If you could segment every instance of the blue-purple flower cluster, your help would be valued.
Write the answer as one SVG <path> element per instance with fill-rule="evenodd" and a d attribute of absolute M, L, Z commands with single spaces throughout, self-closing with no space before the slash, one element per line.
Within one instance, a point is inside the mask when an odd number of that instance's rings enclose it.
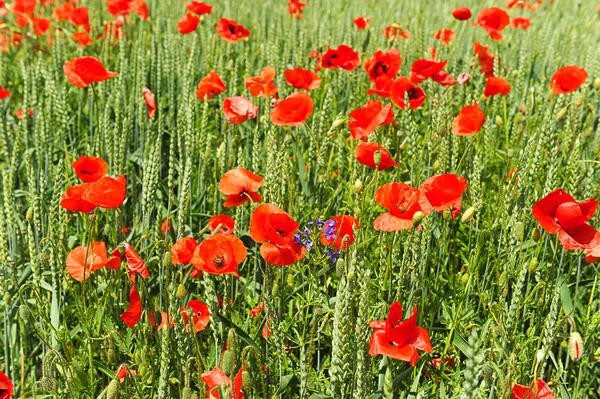
<path fill-rule="evenodd" d="M 324 221 L 321 217 L 314 221 L 309 221 L 302 230 L 294 235 L 294 240 L 297 244 L 303 246 L 308 252 L 314 247 L 314 241 L 310 236 L 312 227 L 322 228 L 327 240 L 336 240 L 336 232 L 335 221 L 333 220 Z M 332 263 L 335 264 L 339 258 L 340 252 L 332 249 L 328 249 L 327 253 L 326 253 Z"/>

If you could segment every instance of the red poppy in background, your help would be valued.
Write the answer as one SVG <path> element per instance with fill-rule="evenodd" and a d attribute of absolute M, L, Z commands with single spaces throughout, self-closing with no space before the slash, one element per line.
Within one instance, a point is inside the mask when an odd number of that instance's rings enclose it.
<path fill-rule="evenodd" d="M 247 250 L 241 239 L 231 234 L 215 234 L 205 239 L 196 249 L 191 260 L 191 264 L 198 270 L 217 275 L 230 274 L 240 278 L 237 268 L 247 257 Z"/>
<path fill-rule="evenodd" d="M 479 132 L 485 121 L 485 115 L 475 100 L 474 105 L 464 106 L 453 121 L 452 126 L 452 133 L 459 136 L 467 136 L 476 134 Z"/>
<path fill-rule="evenodd" d="M 377 203 L 389 211 L 377 217 L 373 225 L 376 231 L 385 231 L 389 232 L 407 229 L 414 227 L 412 220 L 414 215 L 417 211 L 421 211 L 421 207 L 419 201 L 421 194 L 419 190 L 404 183 L 392 182 L 384 185 L 377 190 L 375 194 L 375 199 Z"/>
<path fill-rule="evenodd" d="M 436 74 L 442 71 L 448 61 L 437 62 L 430 60 L 420 59 L 413 62 L 411 69 L 410 81 L 413 83 L 420 83 L 424 80 L 431 77 Z"/>
<path fill-rule="evenodd" d="M 543 229 L 552 235 L 557 234 L 560 241 L 565 249 L 570 250 L 588 249 L 594 247 L 599 244 L 600 233 L 586 223 L 592 218 L 598 206 L 598 202 L 592 198 L 577 203 L 574 198 L 568 194 L 562 189 L 557 189 L 535 203 L 532 209 L 532 213 L 534 217 L 540 224 Z"/>
<path fill-rule="evenodd" d="M 395 78 L 399 71 L 402 63 L 401 53 L 395 48 L 393 48 L 385 53 L 381 50 L 374 53 L 374 55 L 365 62 L 364 67 L 368 74 L 371 82 L 376 83 L 381 76 L 387 76 L 390 80 Z"/>
<path fill-rule="evenodd" d="M 35 18 L 34 16 L 33 20 L 33 24 L 34 32 L 37 36 L 41 36 L 42 35 L 49 29 L 51 25 L 51 21 L 50 19 L 42 18 Z"/>
<path fill-rule="evenodd" d="M 14 386 L 12 382 L 9 377 L 5 375 L 1 370 L 0 372 L 0 399 L 10 399 L 13 397 L 14 391 Z"/>
<path fill-rule="evenodd" d="M 423 89 L 413 84 L 405 77 L 399 77 L 390 85 L 390 98 L 393 103 L 403 110 L 406 108 L 405 95 L 408 94 L 409 106 L 411 109 L 415 109 L 421 106 L 426 101 L 426 96 Z"/>
<path fill-rule="evenodd" d="M 276 72 L 274 68 L 270 66 L 267 66 L 262 69 L 260 76 L 249 77 L 245 81 L 245 87 L 249 90 L 251 95 L 255 97 L 261 97 L 259 96 L 269 97 L 274 95 L 278 92 L 278 88 L 276 87 L 274 82 L 276 74 Z"/>
<path fill-rule="evenodd" d="M 102 159 L 97 157 L 91 156 L 80 156 L 72 165 L 74 169 L 76 174 L 82 181 L 87 182 L 94 182 L 105 176 L 108 171 L 108 164 Z"/>
<path fill-rule="evenodd" d="M 262 186 L 264 182 L 263 178 L 244 168 L 236 168 L 226 172 L 220 180 L 218 188 L 221 193 L 227 196 L 224 206 L 227 207 L 237 207 L 249 201 L 257 203 L 262 201 L 262 196 L 255 191 Z"/>
<path fill-rule="evenodd" d="M 464 176 L 459 178 L 456 174 L 441 174 L 429 178 L 422 183 L 419 187 L 421 194 L 419 201 L 422 212 L 426 215 L 430 213 L 434 210 L 440 213 L 448 209 L 452 208 L 452 220 L 460 213 L 462 205 L 461 197 L 467 187 L 467 183 Z"/>
<path fill-rule="evenodd" d="M 368 25 L 370 21 L 370 18 L 366 18 L 361 16 L 353 20 L 354 24 L 356 25 L 359 30 L 364 30 Z"/>
<path fill-rule="evenodd" d="M 150 278 L 150 274 L 144 261 L 143 260 L 129 243 L 124 243 L 124 255 L 126 259 L 128 269 L 130 274 L 130 278 L 133 280 L 136 274 L 140 275 L 142 278 L 146 279 Z"/>
<path fill-rule="evenodd" d="M 471 78 L 470 74 L 466 73 L 462 72 L 464 73 L 459 74 L 457 78 L 458 83 L 462 85 L 467 83 L 469 82 Z"/>
<path fill-rule="evenodd" d="M 93 44 L 93 42 L 89 35 L 90 34 L 86 31 L 83 31 L 79 32 L 74 32 L 72 38 L 75 41 L 83 48 L 84 48 Z"/>
<path fill-rule="evenodd" d="M 66 1 L 55 8 L 52 15 L 53 17 L 56 21 L 60 21 L 69 20 L 70 16 L 74 9 L 73 5 L 68 1 Z"/>
<path fill-rule="evenodd" d="M 490 36 L 494 40 L 501 40 L 502 36 L 501 32 L 505 27 L 509 25 L 510 21 L 509 15 L 503 10 L 499 8 L 495 7 L 490 7 L 482 10 L 479 12 L 477 20 L 477 24 L 483 28 Z"/>
<path fill-rule="evenodd" d="M 208 224 L 211 230 L 211 234 L 219 233 L 222 234 L 232 234 L 235 227 L 235 223 L 234 219 L 229 216 L 225 214 L 221 214 L 213 216 L 209 219 Z"/>
<path fill-rule="evenodd" d="M 72 212 L 78 212 L 89 213 L 93 211 L 96 207 L 95 205 L 83 199 L 82 196 L 87 189 L 90 183 L 86 183 L 73 186 L 68 188 L 64 194 L 61 199 L 60 206 L 65 209 Z"/>
<path fill-rule="evenodd" d="M 81 198 L 97 207 L 107 209 L 118 208 L 124 202 L 126 195 L 126 180 L 123 174 L 114 179 L 110 177 L 106 176 L 90 184 L 82 194 Z"/>
<path fill-rule="evenodd" d="M 264 302 L 260 302 L 256 307 L 249 311 L 249 314 L 253 317 L 257 317 L 263 311 L 264 307 Z"/>
<path fill-rule="evenodd" d="M 253 104 L 250 100 L 244 97 L 239 96 L 235 97 L 226 98 L 223 103 L 223 111 L 228 122 L 232 124 L 241 124 L 247 120 L 256 118 L 258 111 L 258 107 Z"/>
<path fill-rule="evenodd" d="M 320 77 L 315 73 L 309 70 L 300 68 L 295 68 L 293 69 L 288 69 L 284 71 L 284 75 L 287 83 L 291 86 L 298 89 L 311 90 L 315 89 L 320 87 L 321 81 Z"/>
<path fill-rule="evenodd" d="M 129 0 L 109 0 L 107 6 L 107 10 L 111 15 L 115 16 L 125 16 L 130 13 L 134 12 L 134 8 L 133 1 Z"/>
<path fill-rule="evenodd" d="M 161 226 L 161 230 L 164 236 L 165 235 L 166 235 L 168 230 L 172 230 L 173 228 L 171 222 L 171 218 L 169 215 L 163 222 Z"/>
<path fill-rule="evenodd" d="M 366 141 L 372 132 L 373 133 L 380 125 L 386 125 L 392 122 L 394 118 L 394 112 L 390 103 L 383 107 L 379 100 L 371 100 L 363 107 L 355 110 L 350 113 L 350 119 L 348 123 L 352 137 L 357 140 L 362 140 Z"/>
<path fill-rule="evenodd" d="M 485 97 L 489 97 L 494 96 L 499 94 L 503 96 L 507 96 L 510 93 L 511 87 L 507 80 L 500 78 L 495 77 L 491 77 L 487 79 L 485 88 L 484 93 Z"/>
<path fill-rule="evenodd" d="M 273 123 L 278 126 L 302 126 L 307 119 L 309 118 L 313 111 L 314 103 L 311 97 L 307 94 L 303 92 L 297 92 L 292 94 L 285 99 L 279 102 L 271 112 L 270 117 Z"/>
<path fill-rule="evenodd" d="M 323 56 L 321 62 L 321 66 L 326 69 L 336 69 L 341 68 L 348 71 L 352 71 L 360 66 L 359 54 L 350 47 L 346 45 L 340 45 L 337 49 L 333 49 L 328 46 L 328 51 Z"/>
<path fill-rule="evenodd" d="M 1 85 L 0 87 L 0 100 L 2 100 L 11 96 L 10 91 L 8 89 L 4 89 Z"/>
<path fill-rule="evenodd" d="M 208 306 L 204 303 L 199 300 L 194 299 L 189 301 L 186 308 L 180 308 L 180 310 L 183 320 L 186 325 L 186 332 L 189 321 L 189 317 L 186 309 L 191 309 L 192 313 L 192 318 L 194 325 L 194 332 L 198 333 L 206 328 L 210 321 L 210 312 Z"/>
<path fill-rule="evenodd" d="M 530 19 L 525 17 L 516 17 L 512 19 L 511 24 L 512 27 L 521 29 L 526 30 L 530 27 Z"/>
<path fill-rule="evenodd" d="M 200 22 L 200 18 L 193 14 L 188 12 L 187 14 L 180 19 L 177 25 L 178 32 L 182 34 L 188 34 L 194 32 L 197 28 L 197 27 Z"/>
<path fill-rule="evenodd" d="M 89 32 L 91 28 L 89 21 L 89 15 L 87 7 L 81 7 L 73 9 L 69 16 L 69 19 L 73 25 L 78 26 L 82 26 L 85 30 Z"/>
<path fill-rule="evenodd" d="M 85 88 L 91 83 L 95 83 L 107 80 L 118 75 L 118 73 L 109 71 L 106 70 L 99 59 L 95 57 L 87 56 L 86 57 L 74 58 L 66 62 L 63 67 L 64 73 L 70 83 L 79 88 Z"/>
<path fill-rule="evenodd" d="M 436 73 L 431 76 L 431 79 L 443 86 L 451 86 L 457 83 L 456 79 L 451 75 L 448 73 L 444 71 L 439 71 L 441 72 Z"/>
<path fill-rule="evenodd" d="M 27 27 L 32 19 L 37 4 L 37 0 L 15 0 L 12 5 L 11 9 L 14 15 L 16 16 L 15 23 L 22 27 Z"/>
<path fill-rule="evenodd" d="M 368 324 L 374 329 L 370 342 L 369 355 L 373 356 L 382 355 L 409 362 L 411 366 L 415 366 L 419 357 L 417 349 L 426 352 L 432 352 L 433 350 L 427 330 L 417 326 L 417 309 L 415 306 L 411 315 L 407 320 L 402 321 L 402 305 L 397 301 L 390 306 L 387 320 L 382 320 L 372 321 Z"/>
<path fill-rule="evenodd" d="M 453 17 L 458 20 L 461 21 L 465 21 L 470 19 L 472 15 L 471 10 L 467 7 L 461 7 L 454 9 L 452 12 Z"/>
<path fill-rule="evenodd" d="M 398 165 L 391 157 L 385 148 L 377 143 L 372 142 L 366 143 L 363 142 L 357 146 L 355 153 L 355 157 L 359 163 L 373 169 L 377 169 L 382 171 L 395 166 Z M 377 152 L 381 157 L 379 165 L 377 165 L 374 158 Z"/>
<path fill-rule="evenodd" d="M 142 312 L 142 306 L 139 294 L 135 286 L 133 286 L 130 291 L 129 300 L 130 298 L 130 304 L 129 308 L 124 311 L 120 316 L 123 321 L 129 328 L 133 328 L 137 324 L 141 318 Z"/>
<path fill-rule="evenodd" d="M 475 55 L 478 57 L 479 64 L 481 68 L 480 71 L 485 77 L 489 77 L 493 76 L 494 72 L 494 58 L 493 54 L 489 50 L 487 45 L 485 46 L 479 45 L 481 44 L 477 42 L 473 42 L 474 50 Z"/>
<path fill-rule="evenodd" d="M 242 39 L 247 39 L 250 35 L 250 31 L 243 26 L 239 24 L 235 21 L 224 18 L 221 18 L 216 25 L 216 32 L 226 41 L 234 43 Z"/>
<path fill-rule="evenodd" d="M 338 215 L 329 219 L 326 223 L 334 222 L 333 226 L 335 230 L 332 236 L 328 236 L 324 231 L 321 232 L 320 237 L 321 243 L 326 246 L 333 246 L 334 250 L 347 249 L 354 241 L 354 231 L 360 228 L 359 220 L 354 217 L 346 215 Z"/>
<path fill-rule="evenodd" d="M 542 380 L 538 378 L 536 382 L 532 383 L 530 386 L 526 386 L 518 384 L 515 384 L 511 392 L 512 399 L 555 399 L 555 396 L 552 392 L 547 383 Z"/>
<path fill-rule="evenodd" d="M 137 375 L 136 370 L 131 370 L 126 367 L 127 366 L 121 365 L 115 374 L 120 383 L 123 383 L 125 379 L 129 374 L 133 376 Z"/>
<path fill-rule="evenodd" d="M 81 282 L 89 278 L 91 274 L 103 267 L 108 263 L 112 261 L 113 258 L 108 258 L 106 246 L 104 242 L 94 242 L 89 246 L 78 246 L 71 250 L 66 259 L 66 267 L 68 272 L 72 278 L 80 282 Z"/>
<path fill-rule="evenodd" d="M 390 89 L 394 80 L 385 75 L 381 75 L 374 81 L 375 87 L 367 89 L 367 93 L 369 96 L 373 95 L 377 95 L 383 98 L 390 98 Z"/>
<path fill-rule="evenodd" d="M 435 39 L 442 42 L 443 45 L 447 45 L 453 40 L 455 36 L 455 32 L 453 30 L 449 29 L 439 29 L 435 35 Z"/>
<path fill-rule="evenodd" d="M 288 3 L 288 11 L 291 17 L 299 20 L 302 18 L 303 8 L 308 4 L 305 2 L 303 2 L 299 0 L 289 0 Z"/>
<path fill-rule="evenodd" d="M 387 39 L 393 39 L 391 40 L 399 39 L 401 40 L 410 38 L 411 34 L 410 31 L 401 28 L 401 24 L 396 23 L 386 27 L 382 31 L 382 35 Z"/>
<path fill-rule="evenodd" d="M 297 262 L 301 260 L 306 252 L 304 248 L 296 243 L 293 238 L 299 227 L 298 223 L 292 219 L 290 215 L 276 206 L 271 204 L 263 204 L 256 208 L 251 217 L 250 224 L 250 236 L 256 242 L 262 244 L 260 250 L 261 255 L 267 263 L 273 264 L 279 266 L 286 266 Z"/>
<path fill-rule="evenodd" d="M 205 4 L 204 2 L 200 1 L 193 1 L 185 6 L 188 11 L 198 15 L 210 14 L 212 11 L 212 5 Z"/>
<path fill-rule="evenodd" d="M 555 72 L 550 81 L 550 87 L 553 91 L 554 94 L 565 94 L 570 93 L 576 90 L 584 84 L 588 77 L 588 74 L 585 69 L 578 66 L 566 66 Z"/>
<path fill-rule="evenodd" d="M 176 242 L 171 248 L 172 262 L 175 265 L 186 264 L 190 264 L 194 252 L 199 245 L 197 241 L 192 237 L 183 237 Z"/>
<path fill-rule="evenodd" d="M 144 88 L 142 89 L 143 97 L 147 107 L 148 117 L 149 120 L 155 117 L 157 108 L 155 99 L 153 94 L 148 88 Z"/>
<path fill-rule="evenodd" d="M 214 398 L 219 399 L 219 389 L 212 390 L 215 388 L 219 388 L 224 385 L 228 386 L 230 390 L 232 387 L 232 382 L 230 379 L 219 367 L 215 366 L 212 371 L 204 373 L 201 376 L 202 379 L 207 386 L 206 397 L 208 399 Z"/>
<path fill-rule="evenodd" d="M 197 96 L 200 101 L 210 100 L 212 97 L 217 95 L 225 91 L 226 87 L 216 71 L 212 70 L 204 77 L 200 81 L 197 88 L 196 93 Z"/>

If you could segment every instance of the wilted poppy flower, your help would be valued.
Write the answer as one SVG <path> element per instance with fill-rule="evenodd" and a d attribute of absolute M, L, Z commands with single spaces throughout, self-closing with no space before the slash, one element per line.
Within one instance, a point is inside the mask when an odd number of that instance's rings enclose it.
<path fill-rule="evenodd" d="M 56 21 L 60 21 L 69 20 L 70 18 L 71 13 L 73 12 L 74 8 L 70 1 L 66 1 L 57 6 L 53 12 L 52 16 Z"/>
<path fill-rule="evenodd" d="M 566 66 L 555 72 L 550 81 L 550 88 L 552 89 L 554 94 L 565 94 L 570 93 L 576 90 L 584 84 L 588 77 L 588 74 L 585 69 L 578 66 Z"/>
<path fill-rule="evenodd" d="M 250 34 L 249 30 L 235 21 L 224 18 L 221 18 L 216 25 L 216 32 L 226 41 L 234 43 L 241 39 L 247 39 Z"/>
<path fill-rule="evenodd" d="M 116 179 L 106 176 L 90 184 L 80 198 L 98 207 L 108 209 L 117 208 L 124 202 L 126 195 L 126 180 L 123 175 L 119 175 Z"/>
<path fill-rule="evenodd" d="M 156 108 L 157 108 L 155 99 L 153 93 L 147 88 L 143 88 L 142 91 L 144 100 L 146 104 L 148 113 L 148 118 L 149 120 L 155 117 L 156 113 Z"/>
<path fill-rule="evenodd" d="M 174 265 L 185 264 L 190 264 L 193 254 L 199 244 L 193 237 L 185 237 L 178 240 L 171 248 L 172 262 Z"/>
<path fill-rule="evenodd" d="M 189 321 L 189 317 L 187 313 L 187 309 L 191 309 L 192 313 L 192 318 L 194 325 L 194 332 L 200 332 L 206 328 L 210 321 L 210 312 L 208 306 L 204 303 L 199 300 L 194 299 L 189 301 L 186 308 L 180 308 L 180 310 L 183 320 L 186 325 L 186 332 Z"/>
<path fill-rule="evenodd" d="M 230 379 L 219 367 L 215 366 L 212 371 L 204 373 L 201 376 L 202 379 L 207 386 L 206 397 L 208 399 L 214 398 L 219 399 L 219 389 L 214 388 L 219 388 L 224 385 L 229 387 L 230 390 L 232 387 L 232 382 Z"/>
<path fill-rule="evenodd" d="M 402 321 L 402 305 L 397 301 L 390 306 L 387 320 L 382 320 L 372 321 L 368 324 L 374 329 L 370 342 L 369 355 L 373 356 L 382 355 L 409 362 L 411 366 L 415 366 L 419 357 L 417 349 L 426 352 L 432 352 L 433 350 L 427 330 L 417 326 L 417 308 L 414 306 L 412 314 L 407 320 Z"/>
<path fill-rule="evenodd" d="M 462 85 L 467 83 L 469 82 L 471 78 L 470 74 L 464 72 L 460 74 L 459 74 L 457 78 L 458 83 Z"/>
<path fill-rule="evenodd" d="M 389 211 L 377 217 L 373 225 L 376 231 L 397 231 L 407 229 L 414 227 L 412 220 L 414 215 L 417 211 L 421 211 L 421 207 L 419 201 L 421 194 L 419 190 L 404 183 L 392 182 L 384 185 L 378 189 L 375 194 L 375 199 L 377 203 Z"/>
<path fill-rule="evenodd" d="M 386 76 L 391 79 L 395 78 L 399 71 L 402 63 L 402 59 L 400 53 L 395 47 L 385 53 L 382 51 L 375 52 L 374 55 L 365 62 L 364 67 L 368 74 L 371 82 L 376 83 L 379 77 Z"/>
<path fill-rule="evenodd" d="M 257 97 L 263 96 L 268 97 L 272 96 L 276 94 L 278 90 L 274 83 L 276 72 L 274 68 L 270 66 L 267 66 L 262 69 L 260 76 L 251 77 L 247 78 L 245 82 L 245 86 L 250 92 L 252 96 Z"/>
<path fill-rule="evenodd" d="M 419 187 L 421 194 L 419 201 L 422 212 L 426 215 L 430 213 L 434 210 L 440 213 L 448 209 L 452 208 L 452 220 L 460 213 L 462 202 L 461 197 L 467 187 L 467 183 L 464 176 L 459 178 L 456 174 L 441 174 L 429 178 L 422 183 Z"/>
<path fill-rule="evenodd" d="M 195 14 L 199 15 L 210 14 L 212 10 L 212 5 L 205 4 L 204 2 L 200 1 L 192 1 L 192 2 L 186 5 L 187 10 Z"/>
<path fill-rule="evenodd" d="M 321 243 L 326 246 L 333 246 L 334 250 L 347 249 L 354 241 L 354 230 L 360 228 L 359 221 L 354 217 L 346 215 L 338 215 L 326 221 L 325 225 L 329 224 L 330 230 L 325 232 L 326 227 L 321 233 L 320 238 Z"/>
<path fill-rule="evenodd" d="M 447 62 L 448 61 L 437 62 L 430 60 L 420 59 L 413 62 L 411 69 L 410 81 L 413 83 L 420 83 L 424 80 L 431 77 L 435 74 L 443 70 Z"/>
<path fill-rule="evenodd" d="M 264 180 L 262 177 L 244 168 L 236 168 L 226 172 L 220 180 L 218 188 L 221 193 L 227 196 L 227 198 L 224 204 L 225 207 L 234 207 L 239 206 L 249 201 L 256 202 L 262 202 L 262 196 L 255 191 L 262 186 Z"/>
<path fill-rule="evenodd" d="M 530 26 L 530 19 L 525 17 L 516 17 L 512 19 L 511 24 L 514 28 L 519 28 L 525 30 L 527 30 Z"/>
<path fill-rule="evenodd" d="M 314 105 L 312 98 L 307 94 L 303 92 L 297 92 L 292 94 L 285 99 L 279 102 L 271 112 L 270 117 L 273 123 L 278 126 L 302 126 L 312 113 Z"/>
<path fill-rule="evenodd" d="M 507 96 L 510 93 L 511 87 L 506 79 L 494 77 L 487 78 L 487 80 L 484 92 L 485 97 L 489 97 L 494 96 L 499 94 L 503 96 Z"/>
<path fill-rule="evenodd" d="M 459 136 L 467 136 L 476 134 L 479 132 L 485 121 L 485 115 L 475 100 L 474 105 L 470 105 L 463 107 L 452 123 L 452 133 Z"/>
<path fill-rule="evenodd" d="M 66 260 L 66 267 L 68 272 L 72 278 L 80 282 L 88 279 L 93 272 L 105 266 L 112 258 L 108 258 L 106 246 L 104 242 L 94 242 L 88 246 L 79 246 L 70 251 Z"/>
<path fill-rule="evenodd" d="M 249 311 L 249 314 L 253 317 L 257 317 L 263 311 L 264 307 L 264 302 L 260 302 L 256 307 Z"/>
<path fill-rule="evenodd" d="M 370 18 L 360 17 L 357 18 L 353 20 L 353 21 L 359 30 L 364 30 L 368 25 L 370 21 Z"/>
<path fill-rule="evenodd" d="M 83 31 L 79 32 L 75 32 L 72 37 L 74 41 L 76 41 L 80 46 L 84 48 L 93 44 L 93 42 L 89 35 L 90 34 L 86 31 Z"/>
<path fill-rule="evenodd" d="M 108 165 L 105 161 L 100 158 L 92 156 L 81 156 L 72 165 L 74 169 L 76 174 L 82 181 L 87 182 L 94 182 L 105 176 L 108 170 Z"/>
<path fill-rule="evenodd" d="M 143 260 L 129 243 L 124 243 L 124 255 L 126 259 L 127 263 L 127 267 L 129 271 L 130 277 L 133 282 L 136 274 L 140 276 L 145 279 L 150 278 L 150 274 L 144 261 Z"/>
<path fill-rule="evenodd" d="M 454 77 L 448 73 L 444 71 L 441 71 L 436 73 L 431 76 L 431 79 L 443 86 L 451 86 L 457 83 L 456 79 L 454 79 Z"/>
<path fill-rule="evenodd" d="M 408 95 L 410 109 L 415 109 L 421 106 L 425 102 L 426 96 L 423 89 L 413 84 L 405 77 L 400 77 L 394 81 L 390 87 L 390 98 L 393 103 L 403 110 L 406 108 L 405 97 L 407 93 Z"/>
<path fill-rule="evenodd" d="M 42 35 L 49 29 L 51 25 L 51 21 L 50 19 L 42 18 L 33 18 L 33 24 L 34 32 L 37 36 L 41 36 Z"/>
<path fill-rule="evenodd" d="M 86 183 L 73 186 L 67 189 L 65 193 L 61 199 L 60 206 L 65 209 L 72 212 L 78 212 L 89 213 L 93 211 L 96 207 L 95 205 L 83 199 L 82 196 L 89 186 L 89 183 Z"/>
<path fill-rule="evenodd" d="M 2 100 L 6 98 L 10 97 L 10 91 L 8 89 L 4 89 L 1 85 L 0 88 L 0 100 Z"/>
<path fill-rule="evenodd" d="M 392 167 L 398 165 L 391 157 L 386 149 L 382 146 L 373 142 L 363 143 L 358 145 L 355 151 L 355 157 L 359 163 L 368 167 L 382 171 Z M 380 158 L 378 166 L 375 158 L 377 153 Z"/>
<path fill-rule="evenodd" d="M 234 219 L 229 216 L 224 214 L 220 214 L 212 217 L 209 219 L 208 224 L 211 230 L 211 234 L 219 233 L 222 234 L 232 234 L 235 227 L 235 223 Z"/>
<path fill-rule="evenodd" d="M 299 20 L 302 16 L 303 8 L 308 4 L 305 2 L 303 2 L 299 0 L 289 0 L 288 3 L 288 11 L 290 15 L 291 16 Z"/>
<path fill-rule="evenodd" d="M 73 25 L 78 26 L 82 26 L 88 33 L 90 29 L 89 16 L 87 7 L 80 7 L 73 9 L 69 16 L 69 19 Z"/>
<path fill-rule="evenodd" d="M 142 306 L 139 294 L 135 286 L 133 286 L 130 291 L 129 300 L 130 298 L 130 306 L 120 316 L 123 321 L 129 328 L 133 328 L 137 324 L 141 318 L 142 312 Z"/>
<path fill-rule="evenodd" d="M 196 249 L 191 260 L 191 264 L 197 269 L 214 275 L 231 274 L 240 277 L 237 268 L 247 257 L 247 249 L 241 240 L 232 234 L 215 234 L 205 239 Z"/>
<path fill-rule="evenodd" d="M 295 68 L 293 69 L 289 69 L 284 71 L 284 75 L 287 83 L 291 86 L 298 89 L 311 90 L 318 88 L 320 86 L 321 80 L 319 76 L 315 73 L 309 70 L 300 68 Z"/>
<path fill-rule="evenodd" d="M 391 104 L 383 106 L 379 100 L 371 100 L 363 107 L 355 110 L 350 113 L 350 119 L 348 124 L 353 138 L 357 140 L 367 140 L 371 133 L 375 131 L 377 127 L 391 123 L 394 119 L 394 115 Z"/>
<path fill-rule="evenodd" d="M 194 32 L 197 28 L 200 21 L 199 17 L 193 14 L 188 12 L 187 14 L 180 19 L 177 25 L 178 32 L 182 34 L 188 34 Z"/>
<path fill-rule="evenodd" d="M 490 36 L 494 40 L 501 40 L 502 36 L 501 32 L 505 27 L 509 25 L 510 21 L 509 15 L 503 10 L 499 8 L 495 7 L 490 7 L 482 10 L 479 12 L 477 20 L 477 24 L 483 28 Z"/>
<path fill-rule="evenodd" d="M 453 17 L 458 20 L 463 21 L 469 20 L 471 18 L 472 14 L 469 8 L 467 7 L 461 7 L 454 9 L 452 12 Z"/>
<path fill-rule="evenodd" d="M 99 59 L 87 55 L 86 57 L 74 58 L 66 62 L 63 67 L 63 70 L 70 83 L 79 88 L 85 88 L 91 83 L 95 83 L 107 80 L 118 75 L 118 73 L 109 71 L 106 70 Z"/>
<path fill-rule="evenodd" d="M 586 223 L 592 218 L 599 204 L 595 199 L 591 198 L 581 202 L 576 202 L 574 198 L 568 194 L 562 189 L 557 189 L 546 196 L 534 204 L 532 211 L 533 216 L 540 224 L 544 230 L 553 235 L 557 234 L 560 241 L 565 249 L 570 250 L 588 249 L 597 245 L 599 239 L 600 233 Z"/>
<path fill-rule="evenodd" d="M 449 29 L 441 29 L 436 32 L 435 37 L 436 40 L 441 41 L 443 45 L 447 45 L 452 41 L 455 36 L 455 32 L 453 30 Z"/>
<path fill-rule="evenodd" d="M 213 70 L 200 80 L 196 92 L 197 97 L 201 101 L 209 100 L 213 97 L 225 91 L 226 87 L 225 85 L 215 70 Z"/>
<path fill-rule="evenodd" d="M 14 386 L 12 382 L 9 377 L 5 375 L 1 370 L 0 372 L 0 399 L 10 399 L 13 397 L 14 391 Z"/>
<path fill-rule="evenodd" d="M 340 45 L 337 49 L 333 49 L 328 46 L 328 51 L 323 56 L 321 60 L 321 66 L 326 69 L 336 69 L 341 68 L 348 71 L 356 69 L 360 64 L 359 54 L 350 47 L 346 45 Z"/>
<path fill-rule="evenodd" d="M 477 42 L 473 42 L 475 55 L 478 57 L 479 64 L 481 68 L 480 71 L 485 77 L 489 77 L 493 76 L 494 72 L 494 57 L 488 48 L 488 46 L 482 46 Z"/>
<path fill-rule="evenodd" d="M 292 219 L 290 215 L 276 206 L 271 204 L 264 204 L 256 208 L 251 217 L 250 224 L 250 235 L 253 240 L 261 244 L 260 253 L 267 263 L 273 264 L 279 266 L 286 266 L 298 262 L 303 258 L 306 251 L 303 247 L 294 241 L 294 236 L 297 231 L 299 226 L 297 222 Z"/>
<path fill-rule="evenodd" d="M 258 111 L 258 107 L 253 104 L 249 98 L 238 96 L 234 97 L 226 98 L 223 103 L 223 109 L 225 117 L 230 124 L 241 124 L 247 120 L 256 118 Z"/>
<path fill-rule="evenodd" d="M 515 384 L 511 392 L 512 399 L 555 399 L 555 396 L 552 392 L 548 385 L 542 379 L 538 378 L 536 382 L 531 384 L 530 386 L 526 386 L 518 384 Z"/>

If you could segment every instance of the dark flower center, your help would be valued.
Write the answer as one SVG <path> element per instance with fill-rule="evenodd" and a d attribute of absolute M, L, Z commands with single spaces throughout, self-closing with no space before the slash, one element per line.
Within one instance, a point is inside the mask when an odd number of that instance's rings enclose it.
<path fill-rule="evenodd" d="M 409 98 L 410 99 L 414 99 L 419 97 L 419 91 L 415 88 L 411 88 L 407 90 Z"/>
<path fill-rule="evenodd" d="M 222 269 L 225 265 L 225 258 L 222 256 L 217 256 L 213 261 L 213 263 L 217 269 Z"/>
<path fill-rule="evenodd" d="M 234 34 L 236 34 L 236 27 L 233 25 L 229 25 L 228 28 L 229 32 L 233 35 Z"/>
<path fill-rule="evenodd" d="M 389 68 L 387 64 L 378 62 L 375 66 L 375 74 L 378 76 L 386 74 Z"/>

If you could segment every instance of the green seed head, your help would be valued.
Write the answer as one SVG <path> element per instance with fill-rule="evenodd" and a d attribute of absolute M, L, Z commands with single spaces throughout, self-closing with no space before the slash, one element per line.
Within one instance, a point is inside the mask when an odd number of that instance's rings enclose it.
<path fill-rule="evenodd" d="M 242 388 L 247 394 L 251 391 L 253 384 L 252 376 L 249 370 L 245 369 L 247 370 L 242 371 Z"/>
<path fill-rule="evenodd" d="M 187 291 L 184 285 L 183 284 L 179 284 L 177 290 L 176 295 L 178 299 L 183 299 L 187 295 Z"/>
<path fill-rule="evenodd" d="M 40 388 L 44 391 L 49 392 L 56 392 L 58 388 L 58 383 L 54 378 L 45 376 L 40 379 L 38 383 Z"/>
<path fill-rule="evenodd" d="M 424 218 L 424 216 L 423 212 L 419 211 L 418 211 L 414 213 L 412 220 L 413 227 L 415 227 L 415 228 L 419 226 Z"/>
<path fill-rule="evenodd" d="M 461 218 L 461 221 L 464 223 L 468 223 L 472 221 L 474 217 L 475 208 L 474 207 L 470 207 L 464 212 Z"/>
<path fill-rule="evenodd" d="M 234 366 L 235 360 L 234 362 L 234 357 L 232 351 L 228 350 L 227 349 L 224 353 L 223 358 L 222 369 L 225 374 L 229 376 L 233 373 Z"/>
<path fill-rule="evenodd" d="M 119 397 L 119 382 L 117 379 L 113 379 L 109 385 L 106 392 L 106 399 L 118 399 Z"/>
<path fill-rule="evenodd" d="M 535 272 L 539 264 L 539 262 L 537 258 L 533 258 L 529 261 L 528 265 L 528 269 L 530 273 L 531 273 Z"/>

